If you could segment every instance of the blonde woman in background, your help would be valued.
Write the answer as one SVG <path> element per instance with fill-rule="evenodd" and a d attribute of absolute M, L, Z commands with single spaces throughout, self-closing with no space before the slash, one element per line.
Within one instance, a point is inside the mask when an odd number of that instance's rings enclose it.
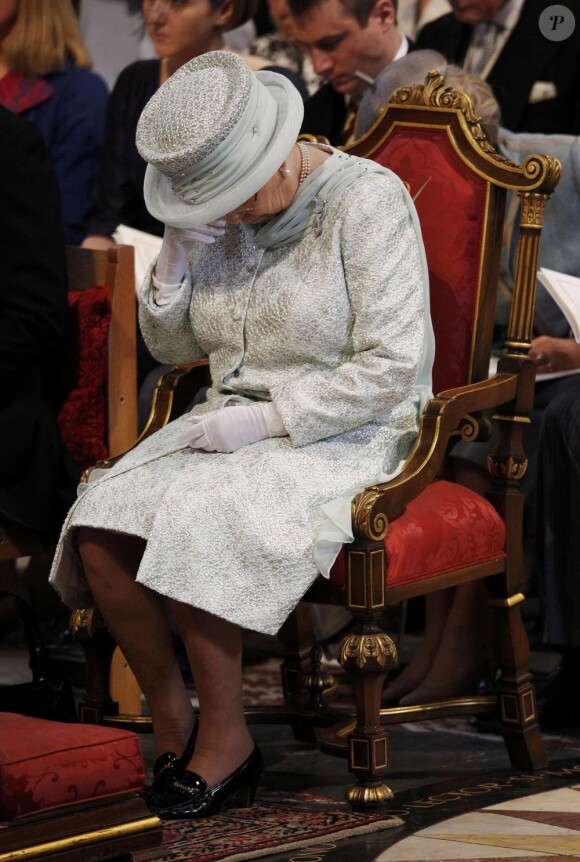
<path fill-rule="evenodd" d="M 77 245 L 85 237 L 92 204 L 91 193 L 96 175 L 104 133 L 107 89 L 102 79 L 90 70 L 92 63 L 82 38 L 71 0 L 4 0 L 0 6 L 0 103 L 13 112 L 35 123 L 39 127 L 54 163 L 60 189 L 66 242 Z"/>

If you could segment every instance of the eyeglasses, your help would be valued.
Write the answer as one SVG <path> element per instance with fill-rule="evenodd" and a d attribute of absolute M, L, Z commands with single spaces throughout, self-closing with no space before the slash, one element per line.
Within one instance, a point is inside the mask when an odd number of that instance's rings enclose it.
<path fill-rule="evenodd" d="M 227 213 L 226 217 L 230 218 L 234 217 L 235 218 L 241 219 L 242 216 L 250 213 L 255 210 L 255 206 L 253 204 L 258 204 L 258 192 L 256 192 L 254 196 L 245 202 L 235 209 Z"/>

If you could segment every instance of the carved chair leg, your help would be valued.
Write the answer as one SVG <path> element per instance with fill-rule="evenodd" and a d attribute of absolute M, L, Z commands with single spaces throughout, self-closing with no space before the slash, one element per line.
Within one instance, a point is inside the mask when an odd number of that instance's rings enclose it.
<path fill-rule="evenodd" d="M 101 724 L 105 715 L 118 715 L 118 704 L 112 700 L 110 693 L 110 672 L 112 659 L 116 644 L 109 632 L 102 616 L 97 609 L 84 609 L 73 612 L 71 619 L 71 630 L 83 649 L 86 665 L 87 689 L 85 699 L 78 707 L 81 723 Z"/>
<path fill-rule="evenodd" d="M 311 651 L 314 644 L 312 629 L 312 620 L 309 606 L 305 602 L 300 602 L 284 624 L 278 635 L 283 645 L 283 659 L 281 668 L 284 702 L 286 706 L 299 708 L 304 705 L 305 693 L 300 683 L 302 676 L 311 671 Z"/>
<path fill-rule="evenodd" d="M 501 670 L 498 690 L 500 717 L 505 742 L 512 765 L 517 769 L 534 770 L 545 768 L 549 762 L 538 725 L 535 693 L 528 667 L 530 649 L 527 636 L 521 616 L 520 603 L 524 597 L 521 593 L 503 598 L 495 598 L 490 601 L 494 612 L 494 649 L 496 666 Z"/>
<path fill-rule="evenodd" d="M 386 675 L 397 664 L 397 655 L 394 643 L 376 624 L 375 615 L 357 616 L 354 631 L 344 639 L 341 649 L 340 662 L 344 669 L 351 674 L 354 686 L 357 722 L 354 732 L 348 736 L 348 758 L 349 768 L 358 781 L 345 792 L 347 800 L 354 808 L 365 808 L 383 805 L 394 797 L 392 791 L 383 781 L 383 776 L 388 766 L 388 736 L 380 720 L 381 693 Z"/>
<path fill-rule="evenodd" d="M 283 658 L 281 669 L 284 704 L 293 714 L 290 720 L 294 736 L 297 741 L 311 743 L 316 742 L 311 716 L 301 715 L 305 705 L 307 694 L 300 681 L 312 670 L 311 652 L 314 644 L 312 629 L 312 619 L 309 606 L 301 601 L 284 624 L 278 636 L 283 645 Z"/>
<path fill-rule="evenodd" d="M 528 666 L 530 651 L 528 638 L 521 615 L 521 604 L 525 598 L 523 592 L 523 549 L 521 541 L 523 514 L 523 499 L 518 486 L 518 480 L 523 474 L 526 462 L 523 450 L 518 459 L 507 462 L 500 449 L 488 459 L 488 466 L 494 478 L 494 485 L 489 496 L 504 518 L 506 525 L 506 544 L 508 565 L 505 574 L 489 580 L 492 597 L 490 601 L 494 615 L 494 661 L 500 672 L 498 688 L 500 718 L 505 742 L 512 765 L 519 769 L 535 770 L 543 768 L 549 763 L 538 724 L 535 693 Z M 521 448 L 521 432 L 516 423 L 503 422 L 500 431 L 500 447 L 509 433 L 513 452 L 515 441 Z"/>

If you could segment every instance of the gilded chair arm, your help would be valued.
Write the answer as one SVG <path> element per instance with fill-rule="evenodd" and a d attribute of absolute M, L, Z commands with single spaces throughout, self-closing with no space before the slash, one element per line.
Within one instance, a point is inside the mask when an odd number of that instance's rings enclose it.
<path fill-rule="evenodd" d="M 183 413 L 201 387 L 209 384 L 209 359 L 205 358 L 172 367 L 159 378 L 153 395 L 151 411 L 144 429 L 139 436 L 135 445 L 153 434 Z"/>
<path fill-rule="evenodd" d="M 389 523 L 404 512 L 406 505 L 416 497 L 436 476 L 443 462 L 451 438 L 459 429 L 465 439 L 475 438 L 475 428 L 471 433 L 469 427 L 475 423 L 474 414 L 517 401 L 523 375 L 527 378 L 534 374 L 533 363 L 524 357 L 517 357 L 513 372 L 503 371 L 488 379 L 469 385 L 441 392 L 427 403 L 421 417 L 419 431 L 415 445 L 401 472 L 389 482 L 370 486 L 354 498 L 352 506 L 354 533 L 362 538 L 377 540 L 384 538 Z"/>
<path fill-rule="evenodd" d="M 115 456 L 98 462 L 83 472 L 81 482 L 86 483 L 94 469 L 109 469 L 136 445 L 163 427 L 171 420 L 178 417 L 192 400 L 199 388 L 209 382 L 209 363 L 207 357 L 192 362 L 174 366 L 160 376 L 153 394 L 151 411 L 145 427 L 133 445 L 123 452 Z"/>

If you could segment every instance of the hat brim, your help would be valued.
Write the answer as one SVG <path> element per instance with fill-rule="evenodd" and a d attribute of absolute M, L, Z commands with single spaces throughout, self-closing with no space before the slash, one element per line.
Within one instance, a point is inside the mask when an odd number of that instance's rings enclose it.
<path fill-rule="evenodd" d="M 185 202 L 173 192 L 169 178 L 151 164 L 147 166 L 144 183 L 144 196 L 146 205 L 151 215 L 163 223 L 180 228 L 191 228 L 214 221 L 235 210 L 261 189 L 277 171 L 291 150 L 300 131 L 304 112 L 303 100 L 297 89 L 285 76 L 272 72 L 262 71 L 255 74 L 277 102 L 278 108 L 275 128 L 267 147 L 254 167 L 230 189 L 226 189 L 208 201 L 198 204 Z"/>

